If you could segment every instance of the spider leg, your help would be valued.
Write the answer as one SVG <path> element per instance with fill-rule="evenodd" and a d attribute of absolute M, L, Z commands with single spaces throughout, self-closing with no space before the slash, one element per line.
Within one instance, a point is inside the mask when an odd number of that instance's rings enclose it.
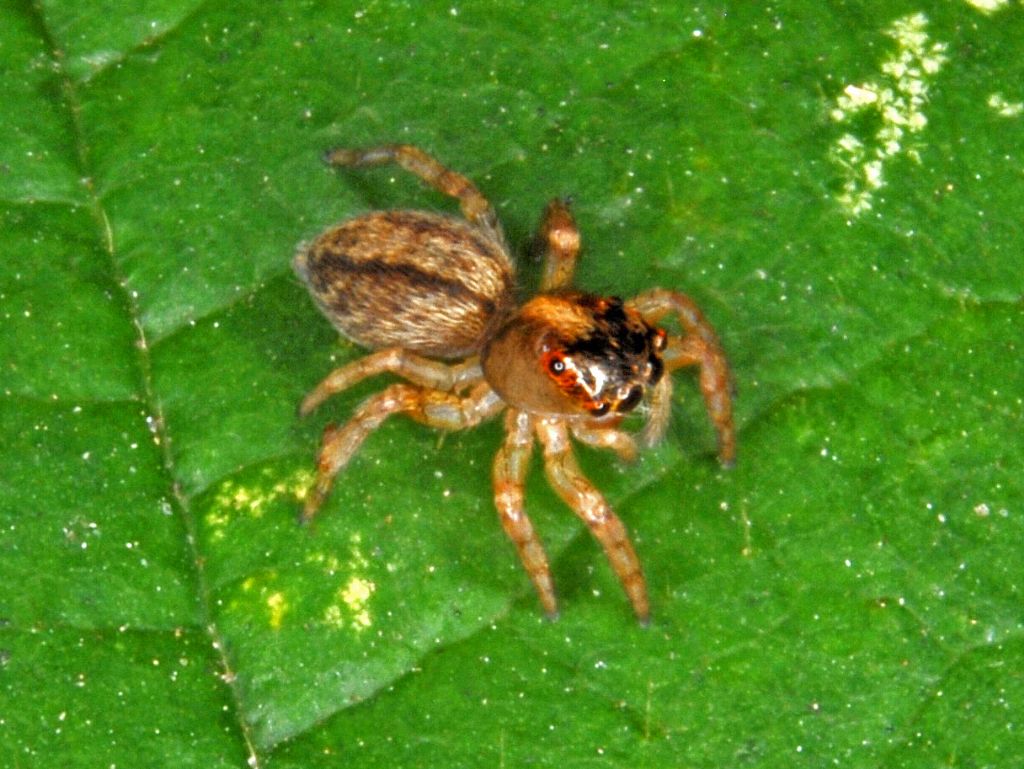
<path fill-rule="evenodd" d="M 638 448 L 633 436 L 626 432 L 618 429 L 616 425 L 587 424 L 583 422 L 573 421 L 570 425 L 570 429 L 574 437 L 579 441 L 595 448 L 610 449 L 616 453 L 621 460 L 628 462 L 636 461 L 638 454 Z"/>
<path fill-rule="evenodd" d="M 403 384 L 394 384 L 364 401 L 349 421 L 341 427 L 330 425 L 325 429 L 318 457 L 316 481 L 307 495 L 300 521 L 304 523 L 312 519 L 331 491 L 336 475 L 346 466 L 368 435 L 392 414 L 403 413 L 426 425 L 447 430 L 458 430 L 471 427 L 498 413 L 505 406 L 499 396 L 485 383 L 480 383 L 465 396 Z"/>
<path fill-rule="evenodd" d="M 732 408 L 732 377 L 727 360 L 713 328 L 690 298 L 680 293 L 661 289 L 655 289 L 630 300 L 629 304 L 638 310 L 647 322 L 654 323 L 670 313 L 675 314 L 684 332 L 684 336 L 671 338 L 664 355 L 664 361 L 667 372 L 686 366 L 696 365 L 700 367 L 699 380 L 707 411 L 717 431 L 720 462 L 728 466 L 735 462 L 736 442 Z M 670 390 L 661 396 L 656 391 L 656 398 L 670 396 Z"/>
<path fill-rule="evenodd" d="M 584 476 L 572 453 L 567 428 L 561 419 L 537 419 L 535 425 L 536 433 L 543 447 L 546 473 L 550 484 L 567 505 L 583 520 L 603 547 L 611 565 L 627 593 L 639 622 L 646 624 L 649 620 L 649 603 L 645 581 L 640 564 L 624 526 L 600 493 Z"/>
<path fill-rule="evenodd" d="M 546 205 L 539 230 L 534 241 L 534 247 L 544 254 L 544 272 L 541 282 L 541 290 L 545 291 L 568 286 L 572 279 L 580 249 L 580 235 L 567 200 L 555 198 Z"/>
<path fill-rule="evenodd" d="M 533 446 L 533 423 L 528 413 L 520 411 L 509 410 L 505 419 L 505 439 L 495 458 L 493 469 L 493 482 L 496 505 L 503 528 L 516 547 L 524 567 L 535 587 L 548 618 L 556 618 L 558 613 L 556 599 L 547 556 L 524 509 L 524 485 Z"/>
<path fill-rule="evenodd" d="M 475 358 L 455 365 L 450 365 L 411 353 L 401 348 L 388 348 L 365 356 L 336 369 L 321 381 L 303 400 L 299 408 L 299 414 L 305 417 L 329 397 L 342 391 L 368 377 L 387 372 L 400 376 L 420 387 L 451 392 L 472 383 L 482 377 L 479 363 Z"/>
<path fill-rule="evenodd" d="M 471 181 L 460 174 L 449 169 L 419 148 L 409 145 L 386 145 L 377 147 L 355 149 L 337 148 L 328 151 L 324 158 L 329 164 L 338 166 L 363 167 L 394 163 L 418 177 L 441 193 L 457 199 L 466 219 L 490 233 L 498 242 L 503 242 L 502 231 L 495 212 L 487 200 Z"/>
<path fill-rule="evenodd" d="M 663 437 L 671 415 L 671 400 L 674 384 L 670 375 L 664 375 L 655 386 L 648 404 L 649 411 L 647 421 L 640 434 L 640 440 L 643 445 L 648 447 L 656 445 Z"/>

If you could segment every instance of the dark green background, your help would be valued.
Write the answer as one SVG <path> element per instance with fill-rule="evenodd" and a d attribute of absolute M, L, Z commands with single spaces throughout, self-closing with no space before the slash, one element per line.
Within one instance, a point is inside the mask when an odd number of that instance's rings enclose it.
<path fill-rule="evenodd" d="M 581 3 L 215 2 L 6 2 L 0 8 L 0 453 L 0 764 L 13 767 L 752 766 L 1005 767 L 1024 754 L 1021 429 L 1024 371 L 1021 361 L 1024 115 L 1001 115 L 989 98 L 1024 102 L 1024 12 L 1017 3 L 987 15 L 965 3 Z M 388 423 L 363 446 L 313 532 L 295 527 L 296 491 L 308 477 L 323 424 L 344 419 L 381 382 L 366 383 L 299 421 L 294 406 L 331 367 L 360 354 L 331 331 L 288 268 L 297 242 L 370 207 L 452 205 L 394 171 L 337 174 L 318 160 L 327 146 L 415 142 L 473 178 L 495 204 L 517 251 L 524 249 L 546 198 L 572 194 L 586 243 L 578 284 L 627 296 L 659 284 L 692 294 L 719 330 L 738 377 L 739 465 L 720 471 L 692 376 L 681 374 L 669 438 L 632 468 L 584 448 L 579 458 L 629 525 L 649 577 L 655 622 L 640 629 L 600 550 L 534 471 L 528 507 L 552 557 L 563 617 L 549 624 L 493 512 L 488 478 L 501 424 L 443 437 L 403 419 Z M 840 125 L 829 116 L 848 84 L 893 85 L 881 69 L 901 48 L 885 30 L 923 12 L 928 45 L 945 44 L 942 68 L 927 75 L 926 126 L 884 165 L 886 184 L 859 218 L 837 202 L 845 177 L 834 146 L 849 131 L 874 151 L 882 115 L 870 108 Z M 521 283 L 534 286 L 538 269 L 524 260 Z"/>

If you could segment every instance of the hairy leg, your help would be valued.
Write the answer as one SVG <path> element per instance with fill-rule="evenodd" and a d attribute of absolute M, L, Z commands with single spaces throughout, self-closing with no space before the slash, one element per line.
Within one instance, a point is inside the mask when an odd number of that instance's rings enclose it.
<path fill-rule="evenodd" d="M 572 453 L 567 429 L 563 421 L 556 419 L 537 419 L 535 429 L 544 451 L 545 467 L 548 479 L 558 495 L 585 523 L 604 549 L 611 565 L 627 593 L 638 619 L 645 624 L 649 621 L 649 603 L 645 581 L 640 564 L 624 526 L 595 487 L 583 475 Z"/>
<path fill-rule="evenodd" d="M 640 440 L 643 445 L 649 447 L 658 444 L 664 436 L 671 414 L 671 401 L 674 384 L 671 376 L 667 372 L 655 386 L 648 404 L 649 411 L 646 423 L 640 435 Z"/>
<path fill-rule="evenodd" d="M 337 148 L 328 151 L 324 157 L 327 162 L 335 166 L 365 167 L 394 163 L 418 177 L 437 190 L 458 200 L 463 214 L 469 221 L 486 230 L 501 243 L 503 238 L 499 222 L 491 205 L 473 183 L 460 174 L 449 169 L 419 148 L 409 145 L 387 145 L 377 147 L 353 149 Z"/>
<path fill-rule="evenodd" d="M 637 445 L 632 435 L 624 431 L 618 429 L 616 424 L 601 425 L 597 424 L 588 424 L 574 421 L 570 425 L 571 432 L 576 439 L 594 448 L 609 449 L 615 452 L 622 461 L 631 462 L 636 460 L 638 453 Z"/>
<path fill-rule="evenodd" d="M 304 399 L 299 408 L 300 415 L 307 415 L 329 397 L 342 391 L 364 379 L 385 372 L 397 375 L 421 387 L 445 391 L 454 391 L 474 383 L 483 376 L 476 358 L 454 365 L 450 365 L 414 354 L 399 348 L 389 348 L 372 353 L 336 369 L 320 382 Z"/>
<path fill-rule="evenodd" d="M 544 272 L 541 282 L 541 290 L 545 291 L 568 286 L 572 280 L 580 248 L 580 235 L 567 201 L 557 198 L 550 201 L 545 208 L 540 227 L 534 242 L 537 249 L 544 254 Z"/>
<path fill-rule="evenodd" d="M 300 521 L 305 522 L 311 520 L 328 496 L 338 473 L 346 466 L 368 435 L 392 414 L 403 413 L 426 425 L 448 430 L 459 430 L 473 426 L 498 413 L 505 405 L 487 383 L 480 383 L 465 396 L 403 384 L 394 384 L 365 401 L 346 424 L 340 427 L 330 425 L 325 430 L 318 458 L 317 475 L 314 486 L 307 495 Z"/>
<path fill-rule="evenodd" d="M 493 482 L 496 506 L 503 528 L 516 547 L 524 567 L 535 587 L 545 611 L 551 619 L 557 616 L 557 604 L 547 556 L 524 509 L 524 486 L 534 441 L 532 420 L 526 412 L 509 410 L 505 419 L 505 439 L 495 458 L 493 469 Z"/>
<path fill-rule="evenodd" d="M 670 314 L 676 316 L 684 332 L 684 337 L 671 338 L 663 358 L 667 372 L 686 366 L 696 365 L 700 367 L 699 380 L 707 411 L 717 431 L 720 461 L 729 466 L 735 461 L 736 441 L 732 410 L 732 378 L 727 360 L 713 328 L 690 298 L 680 293 L 661 289 L 655 289 L 629 301 L 651 324 Z"/>

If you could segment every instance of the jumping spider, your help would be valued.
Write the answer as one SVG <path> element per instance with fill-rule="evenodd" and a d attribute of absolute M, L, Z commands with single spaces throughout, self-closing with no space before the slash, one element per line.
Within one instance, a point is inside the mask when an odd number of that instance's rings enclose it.
<path fill-rule="evenodd" d="M 541 444 L 547 477 L 554 490 L 585 523 L 603 547 L 641 622 L 649 620 L 649 601 L 641 566 L 622 523 L 576 464 L 569 435 L 586 444 L 611 449 L 626 461 L 636 458 L 637 440 L 619 427 L 627 413 L 644 403 L 647 419 L 638 442 L 648 446 L 661 439 L 670 415 L 672 380 L 667 372 L 696 364 L 706 408 L 717 431 L 720 461 L 728 465 L 735 457 L 729 366 L 713 329 L 690 298 L 673 291 L 655 288 L 628 301 L 586 293 L 570 288 L 581 240 L 567 202 L 555 199 L 547 205 L 537 238 L 545 259 L 540 293 L 524 304 L 516 305 L 514 265 L 493 207 L 470 181 L 415 147 L 400 145 L 363 149 L 334 149 L 326 154 L 328 164 L 364 168 L 393 162 L 459 202 L 464 219 L 417 211 L 397 210 L 372 212 L 331 228 L 298 250 L 293 266 L 324 314 L 342 335 L 375 352 L 330 373 L 302 402 L 299 413 L 306 415 L 328 398 L 371 376 L 390 371 L 410 382 L 392 384 L 362 403 L 344 427 L 327 426 L 319 453 L 316 482 L 306 498 L 301 520 L 310 521 L 327 497 L 337 476 L 367 437 L 391 414 L 404 413 L 424 424 L 446 430 L 467 429 L 505 410 L 505 438 L 492 466 L 495 501 L 503 528 L 514 543 L 548 616 L 556 616 L 557 606 L 548 560 L 524 508 L 524 485 L 535 438 Z M 666 316 L 675 316 L 684 333 L 672 334 L 655 325 Z"/>

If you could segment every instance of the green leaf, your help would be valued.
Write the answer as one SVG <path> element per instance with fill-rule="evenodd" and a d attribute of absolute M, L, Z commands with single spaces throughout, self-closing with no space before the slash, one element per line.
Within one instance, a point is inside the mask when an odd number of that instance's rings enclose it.
<path fill-rule="evenodd" d="M 135 3 L 132 9 L 95 1 L 10 3 L 1 11 L 0 218 L 0 447 L 0 752 L 12 766 L 794 766 L 1007 766 L 1022 753 L 1022 581 L 1023 270 L 1024 16 L 1017 5 L 849 3 L 579 6 L 570 4 Z M 298 242 L 371 207 L 457 208 L 396 169 L 338 173 L 319 161 L 328 146 L 415 142 L 472 179 L 495 204 L 518 255 L 523 253 L 547 198 L 571 194 L 586 244 L 576 283 L 627 297 L 658 284 L 691 294 L 718 329 L 736 372 L 740 458 L 735 470 L 720 470 L 693 376 L 680 373 L 668 439 L 630 468 L 584 447 L 578 457 L 629 527 L 651 586 L 654 623 L 641 629 L 599 548 L 533 467 L 526 503 L 552 560 L 563 616 L 549 623 L 494 514 L 489 478 L 501 421 L 444 437 L 408 420 L 392 419 L 368 438 L 311 530 L 294 524 L 324 424 L 343 421 L 384 380 L 363 383 L 300 420 L 295 405 L 332 368 L 362 353 L 331 330 L 289 268 Z M 538 265 L 520 258 L 524 292 L 536 284 Z"/>

